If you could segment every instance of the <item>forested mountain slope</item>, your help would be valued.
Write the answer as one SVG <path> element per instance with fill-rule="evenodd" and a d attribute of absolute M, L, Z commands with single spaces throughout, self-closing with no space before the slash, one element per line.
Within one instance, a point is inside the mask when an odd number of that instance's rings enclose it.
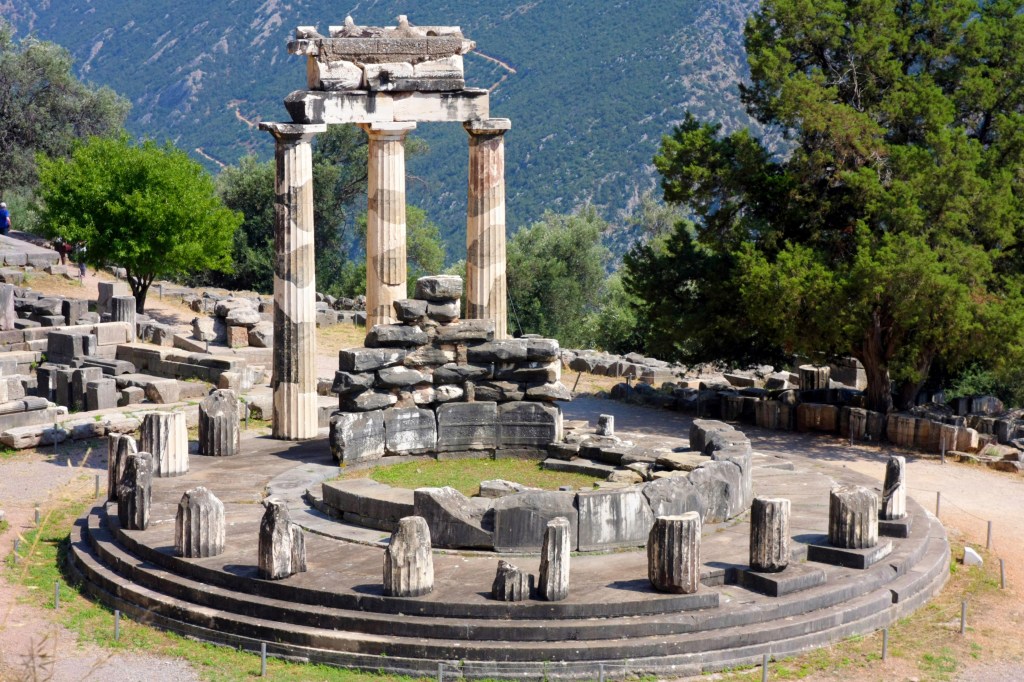
<path fill-rule="evenodd" d="M 252 151 L 267 159 L 272 152 L 270 136 L 255 129 L 256 120 L 284 120 L 283 97 L 305 85 L 303 58 L 287 54 L 286 43 L 296 26 L 341 24 L 348 13 L 360 24 L 387 25 L 405 13 L 414 24 L 458 24 L 479 48 L 465 60 L 469 85 L 492 88 L 492 115 L 512 118 L 514 128 L 507 138 L 509 224 L 513 230 L 538 217 L 546 208 L 564 213 L 587 201 L 613 219 L 656 183 L 650 161 L 661 138 L 688 108 L 703 118 L 716 118 L 730 127 L 747 124 L 733 84 L 745 71 L 741 31 L 746 16 L 756 5 L 756 0 L 659 0 L 440 0 L 433 2 L 378 0 L 344 3 L 326 0 L 235 0 L 118 2 L 111 0 L 7 0 L 0 4 L 0 14 L 15 25 L 21 38 L 29 34 L 64 45 L 74 54 L 81 77 L 113 88 L 133 101 L 128 127 L 134 134 L 172 140 L 214 169 Z M 418 134 L 428 142 L 432 151 L 410 163 L 410 201 L 425 208 L 454 248 L 463 238 L 467 164 L 466 135 L 459 125 L 421 125 Z"/>

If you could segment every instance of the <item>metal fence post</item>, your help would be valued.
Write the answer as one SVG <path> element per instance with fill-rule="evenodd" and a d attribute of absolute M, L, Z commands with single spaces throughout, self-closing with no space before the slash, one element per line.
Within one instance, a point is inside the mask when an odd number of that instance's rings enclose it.
<path fill-rule="evenodd" d="M 883 661 L 887 659 L 888 648 L 889 632 L 888 628 L 883 629 L 882 650 L 881 658 Z"/>
<path fill-rule="evenodd" d="M 266 642 L 261 642 L 260 648 L 261 652 L 261 668 L 260 677 L 266 677 L 267 673 L 267 647 Z"/>
<path fill-rule="evenodd" d="M 119 641 L 120 633 L 120 624 L 121 614 L 120 610 L 115 610 L 114 615 L 114 637 L 115 641 Z"/>
<path fill-rule="evenodd" d="M 762 682 L 768 682 L 768 674 L 769 654 L 765 653 L 762 659 L 762 674 L 761 678 Z"/>
<path fill-rule="evenodd" d="M 967 610 L 967 600 L 962 600 L 961 605 L 960 634 L 965 636 L 967 624 L 966 618 Z"/>

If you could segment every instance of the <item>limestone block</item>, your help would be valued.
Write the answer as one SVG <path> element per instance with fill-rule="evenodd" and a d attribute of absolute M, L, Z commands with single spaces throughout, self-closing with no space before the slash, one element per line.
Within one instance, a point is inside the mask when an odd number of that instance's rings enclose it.
<path fill-rule="evenodd" d="M 192 321 L 192 336 L 197 340 L 207 342 L 213 342 L 219 340 L 223 340 L 223 338 L 218 339 L 218 326 L 221 332 L 225 332 L 223 324 L 215 325 L 215 318 L 205 317 L 195 317 Z"/>
<path fill-rule="evenodd" d="M 339 370 L 347 372 L 365 372 L 401 364 L 406 355 L 406 351 L 401 349 L 380 348 L 376 349 L 367 348 L 344 349 L 339 352 Z"/>
<path fill-rule="evenodd" d="M 501 339 L 484 343 L 468 348 L 467 357 L 469 363 L 520 362 L 527 360 L 527 341 L 523 339 Z"/>
<path fill-rule="evenodd" d="M 364 461 L 375 460 L 385 455 L 385 431 L 383 413 L 378 410 L 361 413 L 349 413 L 341 412 L 333 414 L 330 421 L 330 446 L 334 458 L 343 465 Z"/>
<path fill-rule="evenodd" d="M 755 413 L 755 424 L 760 427 L 773 430 L 781 428 L 781 402 L 772 400 L 763 400 L 755 403 L 754 411 Z"/>
<path fill-rule="evenodd" d="M 98 282 L 97 312 L 101 315 L 105 313 L 111 313 L 112 304 L 111 302 L 114 297 L 125 296 L 131 295 L 131 290 L 129 285 L 124 282 L 117 281 L 113 282 Z"/>
<path fill-rule="evenodd" d="M 474 402 L 470 403 L 450 403 L 439 406 L 437 410 L 438 426 L 438 441 L 437 448 L 439 452 L 492 449 L 497 447 L 497 404 L 493 402 Z"/>
<path fill-rule="evenodd" d="M 273 322 L 263 321 L 253 326 L 248 332 L 248 343 L 250 347 L 263 348 L 273 348 Z"/>
<path fill-rule="evenodd" d="M 798 368 L 800 387 L 802 391 L 828 389 L 831 370 L 829 366 L 803 365 Z"/>
<path fill-rule="evenodd" d="M 200 403 L 198 413 L 198 425 L 199 453 L 204 455 L 219 456 L 232 456 L 240 453 L 240 411 L 238 398 L 235 392 L 231 390 L 220 389 L 214 391 Z"/>
<path fill-rule="evenodd" d="M 648 565 L 648 577 L 653 587 L 660 591 L 681 594 L 694 594 L 699 587 L 700 569 L 701 521 L 698 512 L 688 512 L 677 516 L 664 516 L 656 518 L 649 532 L 646 546 Z"/>
<path fill-rule="evenodd" d="M 878 534 L 878 500 L 875 494 L 866 488 L 855 486 L 841 486 L 830 490 L 829 527 L 828 535 L 830 544 L 836 547 L 850 549 L 872 548 L 877 544 Z"/>
<path fill-rule="evenodd" d="M 614 416 L 603 414 L 598 417 L 596 430 L 596 434 L 600 436 L 614 436 Z"/>
<path fill-rule="evenodd" d="M 186 491 L 179 502 L 175 522 L 175 549 L 182 556 L 188 558 L 198 558 L 215 556 L 224 552 L 226 528 L 223 503 L 205 487 L 200 486 Z"/>
<path fill-rule="evenodd" d="M 68 406 L 72 411 L 87 409 L 86 399 L 87 387 L 87 383 L 103 380 L 103 374 L 102 369 L 95 367 L 84 367 L 73 371 L 69 397 L 70 399 Z"/>
<path fill-rule="evenodd" d="M 401 324 L 379 324 L 374 326 L 367 335 L 365 343 L 368 348 L 396 347 L 401 348 L 409 348 L 422 346 L 428 343 L 428 336 L 420 327 Z"/>
<path fill-rule="evenodd" d="M 572 401 L 572 395 L 568 388 L 559 382 L 554 382 L 528 388 L 526 392 L 526 399 L 551 402 L 556 401 Z"/>
<path fill-rule="evenodd" d="M 697 487 L 692 483 L 688 477 L 681 477 L 659 478 L 645 484 L 642 489 L 652 513 L 655 517 L 662 516 L 677 516 L 692 511 L 699 512 L 703 518 L 707 504 Z"/>
<path fill-rule="evenodd" d="M 496 551 L 505 552 L 525 551 L 532 552 L 541 549 L 546 526 L 551 520 L 562 517 L 568 520 L 570 549 L 575 550 L 578 546 L 578 511 L 576 505 L 576 493 L 569 491 L 525 491 L 499 497 L 493 501 L 493 543 Z"/>
<path fill-rule="evenodd" d="M 121 527 L 127 530 L 146 530 L 149 524 L 152 493 L 152 477 L 153 461 L 151 455 L 145 452 L 138 452 L 127 456 L 121 481 L 118 490 L 118 517 Z"/>
<path fill-rule="evenodd" d="M 261 322 L 262 318 L 259 312 L 254 307 L 244 307 L 240 306 L 229 311 L 225 317 L 225 323 L 230 327 L 237 326 L 244 327 L 248 330 Z"/>
<path fill-rule="evenodd" d="M 189 465 L 188 456 L 188 436 L 185 412 L 150 412 L 145 415 L 142 426 L 140 447 L 143 451 L 151 453 L 153 460 L 153 474 L 158 477 L 170 477 L 182 475 L 188 472 Z"/>
<path fill-rule="evenodd" d="M 181 395 L 181 389 L 179 383 L 176 379 L 156 379 L 147 383 L 144 387 L 145 397 L 152 402 L 160 404 L 170 404 L 179 402 Z"/>
<path fill-rule="evenodd" d="M 689 472 L 708 461 L 707 457 L 695 452 L 672 452 L 659 454 L 656 460 L 656 464 L 660 467 L 673 471 Z M 667 515 L 665 514 L 655 514 L 658 515 Z"/>
<path fill-rule="evenodd" d="M 579 515 L 579 551 L 586 551 L 609 548 L 642 546 L 646 542 L 654 517 L 640 486 L 635 486 L 623 489 L 601 490 L 581 492 L 577 495 Z"/>
<path fill-rule="evenodd" d="M 727 520 L 738 514 L 746 508 L 742 504 L 744 486 L 740 467 L 730 461 L 711 461 L 691 471 L 689 475 L 689 480 L 705 503 L 701 519 L 706 523 L 715 523 Z"/>
<path fill-rule="evenodd" d="M 381 388 L 403 388 L 424 383 L 428 383 L 432 380 L 430 376 L 421 372 L 402 366 L 383 368 L 377 371 L 377 378 L 375 385 Z"/>
<path fill-rule="evenodd" d="M 326 91 L 343 90 L 359 90 L 364 84 L 363 70 L 353 62 L 346 60 L 338 60 L 322 61 L 310 55 L 307 59 L 307 86 L 309 90 L 322 90 Z"/>
<path fill-rule="evenodd" d="M 478 496 L 482 498 L 499 498 L 519 493 L 535 490 L 517 482 L 500 479 L 485 480 L 480 482 Z"/>
<path fill-rule="evenodd" d="M 120 390 L 120 397 L 118 403 L 119 406 L 124 406 L 142 403 L 145 398 L 145 391 L 140 387 L 127 387 Z"/>
<path fill-rule="evenodd" d="M 132 436 L 121 434 L 110 434 L 107 443 L 108 490 L 107 499 L 111 501 L 117 501 L 118 488 L 123 477 L 128 456 L 138 452 L 136 441 Z"/>
<path fill-rule="evenodd" d="M 712 452 L 712 460 L 729 462 L 736 465 L 740 470 L 740 480 L 739 497 L 730 502 L 730 517 L 740 513 L 751 505 L 753 498 L 753 462 L 752 453 L 749 446 L 734 446 Z"/>
<path fill-rule="evenodd" d="M 493 320 L 462 320 L 452 324 L 444 326 L 437 330 L 437 341 L 443 343 L 476 342 L 485 342 L 493 340 L 495 335 L 495 324 Z"/>
<path fill-rule="evenodd" d="M 551 443 L 556 441 L 561 430 L 562 415 L 560 410 L 554 406 L 533 402 L 511 402 L 498 405 L 498 448 L 545 448 Z"/>
<path fill-rule="evenodd" d="M 715 452 L 728 449 L 730 450 L 738 448 L 750 452 L 751 448 L 751 444 L 746 435 L 737 430 L 730 429 L 728 430 L 717 430 L 709 432 L 705 437 L 703 454 L 710 456 Z"/>
<path fill-rule="evenodd" d="M 940 450 L 941 436 L 941 423 L 925 418 L 918 418 L 915 429 L 914 442 L 915 447 L 930 452 L 936 452 Z"/>
<path fill-rule="evenodd" d="M 893 443 L 902 447 L 913 448 L 915 439 L 917 420 L 914 416 L 903 414 L 890 413 L 888 417 L 886 432 L 888 439 Z"/>
<path fill-rule="evenodd" d="M 904 456 L 890 456 L 887 462 L 882 497 L 882 505 L 879 518 L 886 520 L 897 520 L 906 517 L 906 461 Z"/>
<path fill-rule="evenodd" d="M 331 392 L 344 396 L 362 392 L 372 387 L 376 376 L 372 373 L 352 373 L 340 371 L 335 373 L 335 379 L 331 389 Z"/>
<path fill-rule="evenodd" d="M 419 278 L 415 285 L 414 299 L 435 302 L 445 302 L 455 299 L 460 299 L 463 294 L 463 281 L 461 277 L 454 275 L 438 275 Z"/>
<path fill-rule="evenodd" d="M 486 508 L 475 506 L 460 492 L 450 487 L 442 488 L 419 488 L 414 491 L 414 515 L 425 519 L 434 543 L 441 547 L 452 548 L 476 548 L 489 549 L 493 547 L 492 534 L 481 526 Z"/>
<path fill-rule="evenodd" d="M 570 522 L 564 517 L 559 517 L 550 521 L 546 524 L 542 546 L 538 586 L 538 593 L 541 598 L 551 602 L 567 599 L 569 593 L 571 545 Z"/>
<path fill-rule="evenodd" d="M 427 309 L 427 317 L 431 320 L 444 324 L 452 322 L 458 319 L 460 315 L 460 304 L 458 300 L 454 300 L 441 303 L 429 302 Z"/>
<path fill-rule="evenodd" d="M 408 408 L 390 408 L 383 412 L 385 436 L 385 446 L 388 453 L 395 454 L 416 454 L 433 452 L 437 444 L 437 422 L 433 411 L 428 409 Z"/>
<path fill-rule="evenodd" d="M 426 367 L 435 367 L 456 361 L 456 352 L 425 346 L 414 350 L 410 351 L 402 363 L 407 367 L 419 368 Z"/>
<path fill-rule="evenodd" d="M 710 433 L 716 431 L 736 431 L 732 426 L 720 421 L 703 419 L 694 419 L 690 428 L 689 435 L 690 449 L 702 453 L 706 451 L 707 440 Z"/>
<path fill-rule="evenodd" d="M 113 409 L 117 407 L 119 393 L 118 393 L 115 380 L 111 378 L 106 378 L 94 381 L 89 381 L 86 385 L 86 394 L 85 405 L 87 410 L 92 411 Z"/>
<path fill-rule="evenodd" d="M 261 579 L 275 580 L 285 578 L 297 573 L 307 571 L 303 529 L 291 521 L 286 503 L 277 498 L 271 497 L 264 501 L 265 511 L 260 523 L 258 546 L 258 574 Z"/>
<path fill-rule="evenodd" d="M 248 347 L 248 343 L 249 329 L 245 326 L 227 326 L 227 336 L 226 340 L 227 344 L 230 348 L 241 348 Z"/>
<path fill-rule="evenodd" d="M 529 575 L 514 565 L 504 559 L 499 560 L 495 578 L 492 584 L 492 597 L 498 601 L 513 602 L 523 601 L 529 597 Z"/>
<path fill-rule="evenodd" d="M 433 590 L 434 578 L 430 529 L 423 518 L 416 516 L 410 516 L 400 519 L 397 530 L 392 534 L 384 555 L 383 580 L 383 591 L 386 596 L 401 597 L 418 597 L 429 593 Z"/>
<path fill-rule="evenodd" d="M 340 407 L 343 411 L 358 412 L 364 412 L 385 409 L 394 405 L 398 402 L 398 397 L 389 392 L 374 390 L 369 390 L 353 395 L 343 396 L 339 402 Z"/>
<path fill-rule="evenodd" d="M 427 306 L 427 301 L 423 300 L 409 299 L 400 299 L 393 302 L 393 306 L 395 310 L 397 319 L 402 322 L 411 323 L 417 322 L 426 316 Z"/>
<path fill-rule="evenodd" d="M 790 519 L 791 505 L 790 500 L 781 498 L 756 497 L 753 501 L 751 508 L 749 564 L 752 570 L 763 572 L 775 572 L 783 570 L 788 566 L 791 554 L 790 545 Z"/>
<path fill-rule="evenodd" d="M 965 545 L 964 549 L 964 553 L 961 561 L 964 566 L 983 566 L 984 563 L 983 559 L 977 551 L 971 547 Z"/>

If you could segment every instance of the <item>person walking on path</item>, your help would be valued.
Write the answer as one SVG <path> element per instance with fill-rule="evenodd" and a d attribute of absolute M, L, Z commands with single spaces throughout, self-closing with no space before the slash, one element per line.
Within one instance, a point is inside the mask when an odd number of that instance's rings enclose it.
<path fill-rule="evenodd" d="M 75 247 L 75 259 L 78 265 L 80 275 L 80 279 L 84 279 L 87 273 L 86 256 L 87 250 L 86 243 L 83 241 L 77 243 Z"/>
<path fill-rule="evenodd" d="M 11 226 L 11 222 L 10 213 L 5 202 L 0 202 L 0 234 L 7 236 L 9 233 Z"/>

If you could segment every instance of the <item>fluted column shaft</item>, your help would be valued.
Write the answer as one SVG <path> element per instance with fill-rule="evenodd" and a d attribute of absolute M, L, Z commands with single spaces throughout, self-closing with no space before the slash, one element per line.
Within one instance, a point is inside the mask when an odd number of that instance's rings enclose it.
<path fill-rule="evenodd" d="M 392 302 L 407 298 L 406 220 L 406 199 L 405 138 L 408 132 L 415 128 L 415 123 L 374 123 L 360 125 L 368 133 L 368 184 L 366 309 L 368 330 L 378 324 L 390 324 L 398 321 Z"/>
<path fill-rule="evenodd" d="M 468 122 L 463 125 L 469 134 L 469 166 L 467 230 L 466 289 L 466 314 L 468 319 L 489 319 L 495 322 L 495 339 L 507 338 L 506 236 L 504 135 L 512 125 L 507 118 Z"/>
<path fill-rule="evenodd" d="M 316 133 L 326 131 L 326 124 L 308 125 L 277 123 L 261 123 L 260 127 L 274 135 L 276 168 L 275 194 L 274 358 L 272 379 L 273 399 L 273 436 L 280 439 L 297 440 L 317 437 L 318 427 L 316 382 L 315 295 L 315 263 L 311 140 Z"/>

